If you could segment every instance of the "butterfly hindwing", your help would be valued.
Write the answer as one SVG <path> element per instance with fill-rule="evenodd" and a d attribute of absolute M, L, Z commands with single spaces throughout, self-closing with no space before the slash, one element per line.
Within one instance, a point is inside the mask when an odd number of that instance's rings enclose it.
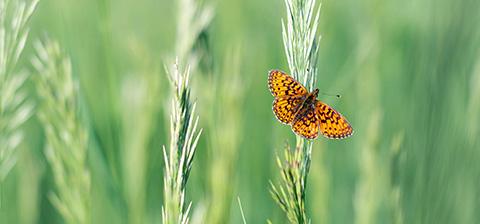
<path fill-rule="evenodd" d="M 319 125 L 320 127 L 320 131 L 325 137 L 337 139 L 345 138 L 351 136 L 353 132 L 353 130 L 351 126 L 348 122 L 342 115 L 332 108 L 326 104 L 317 100 L 315 108 L 316 115 L 318 118 Z"/>
<path fill-rule="evenodd" d="M 316 116 L 315 109 L 313 105 L 309 105 L 306 107 L 301 109 L 297 114 L 292 124 L 292 130 L 298 135 L 308 139 L 313 139 L 317 138 L 319 130 L 319 126 L 318 117 Z"/>
<path fill-rule="evenodd" d="M 303 102 L 305 98 L 304 96 L 283 96 L 285 97 L 280 97 L 275 99 L 273 105 L 273 111 L 277 119 L 283 123 L 288 124 L 290 124 L 293 120 L 299 108 Z"/>
<path fill-rule="evenodd" d="M 278 70 L 273 70 L 269 72 L 269 75 L 268 80 L 269 88 L 273 96 L 278 97 L 289 96 L 306 95 L 308 92 L 306 88 L 301 84 L 295 80 L 290 76 L 283 72 Z"/>

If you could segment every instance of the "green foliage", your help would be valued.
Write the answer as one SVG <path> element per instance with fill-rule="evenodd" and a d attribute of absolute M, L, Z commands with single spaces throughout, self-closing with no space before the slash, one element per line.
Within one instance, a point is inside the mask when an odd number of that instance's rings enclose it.
<path fill-rule="evenodd" d="M 15 150 L 23 140 L 24 136 L 23 132 L 20 130 L 20 126 L 29 118 L 32 113 L 33 106 L 31 102 L 27 100 L 25 91 L 21 89 L 29 75 L 24 71 L 18 72 L 15 70 L 19 59 L 23 51 L 28 37 L 29 31 L 27 23 L 35 10 L 38 0 L 27 3 L 23 1 L 0 0 L 0 4 L 0 184 L 4 180 L 7 175 L 16 162 Z"/>
<path fill-rule="evenodd" d="M 271 193 L 273 197 L 286 214 L 290 223 L 310 223 L 309 217 L 307 217 L 305 205 L 306 195 L 307 179 L 310 167 L 311 159 L 311 151 L 312 147 L 304 146 L 304 143 L 299 143 L 296 148 L 292 150 L 287 146 L 285 150 L 284 161 L 282 161 L 277 155 L 277 163 L 281 171 L 281 175 L 284 186 L 275 187 L 275 185 L 271 182 Z"/>
<path fill-rule="evenodd" d="M 9 5 L 8 13 L 0 15 L 5 32 L 0 29 L 0 65 L 9 64 L 0 77 L 0 142 L 9 141 L 18 148 L 5 151 L 9 172 L 2 181 L 0 223 L 65 223 L 64 216 L 56 207 L 67 207 L 67 194 L 87 188 L 84 170 L 90 177 L 89 200 L 89 220 L 93 223 L 161 223 L 165 199 L 173 200 L 178 213 L 186 213 L 190 202 L 189 223 L 264 223 L 267 218 L 273 223 L 290 223 L 289 216 L 313 223 L 475 223 L 479 221 L 480 145 L 479 135 L 480 101 L 480 29 L 478 25 L 480 2 L 475 0 L 347 0 L 323 1 L 297 7 L 302 0 L 291 0 L 287 5 L 283 0 L 175 1 L 155 0 L 133 1 L 122 0 L 40 1 L 27 26 L 22 27 L 14 44 L 3 37 L 15 36 L 11 26 L 16 7 L 25 3 L 24 17 L 31 4 L 20 0 L 1 0 Z M 323 92 L 343 95 L 340 100 L 321 95 L 319 99 L 332 106 L 349 120 L 355 130 L 353 137 L 338 141 L 320 137 L 311 143 L 311 150 L 300 148 L 290 128 L 276 121 L 271 109 L 273 98 L 267 90 L 267 72 L 272 69 L 287 70 L 309 88 L 317 87 Z M 174 57 L 178 57 L 179 76 L 184 77 L 190 67 L 189 92 L 181 91 L 179 95 L 189 96 L 190 113 L 196 101 L 196 113 L 186 120 L 193 127 L 198 117 L 197 129 L 203 130 L 195 148 L 195 156 L 188 166 L 174 165 L 176 180 L 165 179 L 165 167 L 182 157 L 177 144 L 171 144 L 170 116 L 183 110 L 171 110 L 177 91 L 167 78 L 174 75 Z M 26 39 L 22 56 L 13 64 L 16 53 L 8 53 L 8 60 L 4 60 L 7 44 L 11 50 L 23 45 L 23 34 L 29 30 L 29 38 L 47 35 L 57 40 L 62 49 L 54 66 L 60 73 L 43 81 L 30 60 L 36 46 Z M 271 197 L 269 180 L 273 181 L 280 199 L 294 215 L 287 215 Z M 39 91 L 46 82 L 56 95 L 50 102 Z M 73 136 L 68 144 L 58 133 L 63 130 Z M 33 109 L 49 119 L 35 116 L 26 121 Z M 164 194 L 165 182 L 176 194 Z M 71 60 L 71 74 L 62 61 Z M 273 149 L 279 149 L 280 170 Z M 83 200 L 74 200 L 75 207 L 84 204 Z M 59 179 L 65 179 L 65 185 L 59 189 Z M 163 65 L 168 65 L 168 75 L 163 74 Z M 238 50 L 230 51 L 232 46 L 241 46 Z M 164 144 L 167 156 L 166 163 L 163 153 Z M 75 163 L 75 173 L 68 171 Z M 322 7 L 317 21 L 319 2 Z M 309 34 L 299 39 L 299 33 Z M 306 176 L 307 159 L 310 167 Z M 184 177 L 189 168 L 188 181 Z M 78 150 L 82 144 L 87 150 Z M 52 132 L 44 128 L 47 123 Z M 185 124 L 180 122 L 177 131 Z"/>
<path fill-rule="evenodd" d="M 88 144 L 88 132 L 82 123 L 79 115 L 78 96 L 78 90 L 73 79 L 71 61 L 62 51 L 58 43 L 48 40 L 44 43 L 36 42 L 37 56 L 31 60 L 38 73 L 34 78 L 40 101 L 38 116 L 45 132 L 46 143 L 45 156 L 51 167 L 56 187 L 54 192 L 50 193 L 49 197 L 52 203 L 61 215 L 66 223 L 89 223 L 91 210 L 90 187 L 91 183 L 89 171 L 86 165 Z"/>
<path fill-rule="evenodd" d="M 199 61 L 204 57 L 208 57 L 201 50 L 197 48 L 202 37 L 202 34 L 206 32 L 212 21 L 213 17 L 213 7 L 201 4 L 198 0 L 178 0 L 177 5 L 178 9 L 177 18 L 177 36 L 175 52 L 181 65 L 189 67 L 196 72 Z"/>
<path fill-rule="evenodd" d="M 320 7 L 314 15 L 316 0 L 285 0 L 287 12 L 287 26 L 282 19 L 282 28 L 283 40 L 288 63 L 292 76 L 303 84 L 311 91 L 313 91 L 316 81 L 319 41 L 320 39 L 317 35 L 317 29 L 319 21 Z"/>
<path fill-rule="evenodd" d="M 209 179 L 207 187 L 207 192 L 206 196 L 203 200 L 206 205 L 206 214 L 202 214 L 204 218 L 202 223 L 226 223 L 231 217 L 230 211 L 234 204 L 235 193 L 235 187 L 224 184 L 229 182 L 234 183 L 238 181 L 235 177 L 235 168 L 237 164 L 237 159 L 241 149 L 239 145 L 242 138 L 244 128 L 241 110 L 245 106 L 244 91 L 243 87 L 247 85 L 245 80 L 241 77 L 240 54 L 241 50 L 237 47 L 226 54 L 223 69 L 212 74 L 200 83 L 207 86 L 209 84 L 213 87 L 204 91 L 205 96 L 203 102 L 208 105 L 209 110 L 205 111 L 207 115 L 208 123 L 210 132 L 205 135 L 209 137 L 208 141 L 209 155 L 208 161 L 209 165 L 208 174 Z"/>
<path fill-rule="evenodd" d="M 189 214 L 192 203 L 186 206 L 185 201 L 185 192 L 197 146 L 202 130 L 197 131 L 199 117 L 195 117 L 195 112 L 196 104 L 191 101 L 190 73 L 195 73 L 200 59 L 197 53 L 199 49 L 194 49 L 200 35 L 210 24 L 212 17 L 212 12 L 210 8 L 204 8 L 199 6 L 198 2 L 191 0 L 180 0 L 178 3 L 178 15 L 176 52 L 177 59 L 174 65 L 166 68 L 173 91 L 172 103 L 170 119 L 170 144 L 168 152 L 164 146 L 163 150 L 165 162 L 164 181 L 164 201 L 162 209 L 162 219 L 163 223 L 180 223 L 185 224 L 190 222 Z"/>
<path fill-rule="evenodd" d="M 195 155 L 197 144 L 202 131 L 197 131 L 198 117 L 195 118 L 195 104 L 190 101 L 190 89 L 189 84 L 190 72 L 188 69 L 184 72 L 180 71 L 179 65 L 175 63 L 174 73 L 169 75 L 174 91 L 174 97 L 172 100 L 172 106 L 170 132 L 170 142 L 169 149 L 163 148 L 165 162 L 164 183 L 164 205 L 162 208 L 162 217 L 163 223 L 189 223 L 189 213 L 191 206 L 191 202 L 187 207 L 185 204 L 185 195 L 186 187 L 192 166 L 193 159 Z"/>

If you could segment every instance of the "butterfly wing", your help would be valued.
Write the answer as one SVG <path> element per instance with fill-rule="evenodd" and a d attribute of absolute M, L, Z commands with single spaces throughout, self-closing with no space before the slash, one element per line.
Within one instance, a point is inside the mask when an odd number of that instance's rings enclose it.
<path fill-rule="evenodd" d="M 290 76 L 283 72 L 278 70 L 273 70 L 269 72 L 269 76 L 268 80 L 269 88 L 273 96 L 278 97 L 289 96 L 306 95 L 308 92 L 306 88 L 301 84 L 295 80 Z"/>
<path fill-rule="evenodd" d="M 304 101 L 305 100 L 305 96 L 282 96 L 284 97 L 275 98 L 274 102 L 273 103 L 273 111 L 275 115 L 278 120 L 285 124 L 290 124 L 293 120 L 300 106 Z"/>
<path fill-rule="evenodd" d="M 320 128 L 320 132 L 326 137 L 336 139 L 340 139 L 348 137 L 353 134 L 353 130 L 351 126 L 345 118 L 339 113 L 331 107 L 320 101 L 316 102 L 315 110 L 318 120 Z"/>
<path fill-rule="evenodd" d="M 294 120 L 292 124 L 292 130 L 298 135 L 308 139 L 313 139 L 317 138 L 319 130 L 319 125 L 318 118 L 315 113 L 315 109 L 314 105 L 310 105 L 305 108 L 303 108 L 299 111 Z"/>

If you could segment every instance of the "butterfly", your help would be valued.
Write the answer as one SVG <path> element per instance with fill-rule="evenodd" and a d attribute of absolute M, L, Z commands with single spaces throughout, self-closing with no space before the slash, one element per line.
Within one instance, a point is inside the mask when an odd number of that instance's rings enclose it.
<path fill-rule="evenodd" d="M 331 107 L 317 99 L 319 91 L 317 88 L 312 92 L 308 92 L 306 88 L 292 77 L 281 71 L 277 70 L 273 70 L 269 72 L 268 83 L 270 91 L 275 98 L 272 109 L 277 119 L 284 124 L 290 125 L 294 133 L 307 139 L 313 139 L 317 138 L 319 132 L 327 138 L 340 139 L 348 137 L 353 134 L 353 129 L 346 119 L 339 113 Z"/>

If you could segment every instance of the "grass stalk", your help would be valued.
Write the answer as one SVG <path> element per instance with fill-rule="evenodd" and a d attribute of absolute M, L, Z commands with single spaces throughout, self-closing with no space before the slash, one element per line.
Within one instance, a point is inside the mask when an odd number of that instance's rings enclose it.
<path fill-rule="evenodd" d="M 282 32 L 285 50 L 290 71 L 293 77 L 300 82 L 312 92 L 316 83 L 317 62 L 318 56 L 318 43 L 320 39 L 317 35 L 317 30 L 320 12 L 320 8 L 315 10 L 316 0 L 285 0 L 287 12 L 287 19 L 286 24 L 282 19 Z M 271 192 L 272 196 L 286 214 L 291 223 L 310 223 L 310 219 L 307 216 L 305 207 L 307 179 L 310 167 L 312 148 L 312 142 L 296 136 L 296 146 L 293 150 L 287 145 L 284 151 L 284 161 L 277 156 L 277 162 L 281 171 L 282 181 L 282 185 L 276 186 L 271 182 Z"/>
<path fill-rule="evenodd" d="M 309 219 L 307 216 L 305 208 L 306 190 L 307 178 L 309 170 L 311 158 L 311 145 L 302 143 L 297 145 L 296 148 L 292 150 L 288 144 L 286 147 L 284 153 L 284 158 L 283 160 L 277 155 L 277 164 L 281 171 L 282 185 L 276 186 L 271 182 L 271 192 L 272 196 L 286 214 L 290 223 L 310 223 Z"/>
<path fill-rule="evenodd" d="M 212 21 L 214 14 L 214 8 L 210 5 L 203 5 L 197 0 L 178 0 L 178 10 L 177 39 L 175 52 L 180 65 L 188 66 L 191 71 L 196 71 L 200 60 L 202 57 L 202 51 L 195 48 L 200 40 L 202 33 L 206 32 Z"/>
<path fill-rule="evenodd" d="M 241 110 L 244 106 L 244 95 L 245 81 L 241 75 L 240 52 L 238 47 L 228 53 L 222 70 L 213 74 L 211 79 L 204 79 L 203 86 L 211 85 L 213 87 L 203 92 L 208 94 L 206 102 L 208 102 L 205 113 L 208 114 L 209 131 L 208 135 L 210 152 L 208 153 L 209 157 L 209 166 L 207 174 L 208 178 L 208 193 L 206 198 L 207 212 L 204 216 L 202 223 L 228 223 L 230 220 L 230 213 L 234 198 L 233 193 L 236 190 L 231 186 L 236 182 L 235 169 L 239 154 L 239 147 L 243 134 L 243 122 Z"/>
<path fill-rule="evenodd" d="M 126 205 L 128 209 L 128 223 L 145 223 L 146 217 L 146 201 L 148 194 L 148 169 L 150 164 L 148 159 L 152 153 L 150 149 L 152 138 L 155 134 L 154 128 L 157 121 L 157 117 L 159 108 L 158 100 L 161 96 L 160 87 L 161 77 L 157 68 L 148 58 L 153 58 L 141 45 L 135 42 L 131 42 L 130 51 L 134 57 L 137 67 L 127 74 L 122 82 L 121 89 L 122 132 L 122 176 Z"/>
<path fill-rule="evenodd" d="M 237 197 L 237 199 L 241 215 L 243 223 L 243 224 L 247 224 L 247 223 L 243 209 L 242 203 L 241 202 L 240 197 Z"/>
<path fill-rule="evenodd" d="M 15 150 L 21 143 L 23 139 L 23 134 L 19 127 L 25 123 L 31 115 L 33 110 L 33 104 L 27 100 L 27 96 L 22 87 L 25 83 L 28 77 L 27 72 L 16 72 L 16 66 L 26 44 L 29 33 L 29 29 L 27 23 L 35 10 L 39 0 L 33 0 L 29 2 L 23 1 L 0 0 L 0 184 L 4 180 L 9 172 L 16 163 L 16 155 Z"/>
<path fill-rule="evenodd" d="M 38 41 L 35 45 L 37 56 L 32 59 L 32 63 L 39 74 L 33 78 L 41 102 L 38 111 L 38 116 L 45 132 L 46 142 L 45 155 L 54 175 L 55 191 L 50 193 L 49 198 L 66 223 L 90 223 L 90 175 L 87 164 L 88 133 L 81 121 L 79 113 L 78 89 L 73 78 L 71 61 L 61 50 L 60 45 L 56 42 L 47 40 L 43 43 Z"/>
<path fill-rule="evenodd" d="M 213 17 L 213 8 L 208 6 L 203 7 L 195 0 L 178 0 L 178 7 L 177 41 L 175 51 L 176 57 L 176 61 L 173 66 L 166 68 L 170 82 L 173 88 L 172 104 L 170 120 L 170 143 L 168 150 L 164 145 L 163 150 L 165 163 L 164 178 L 164 202 L 162 208 L 162 219 L 163 223 L 189 223 L 189 212 L 191 208 L 191 202 L 186 206 L 185 199 L 186 186 L 192 166 L 193 159 L 196 151 L 196 147 L 202 130 L 197 130 L 198 119 L 195 115 L 196 104 L 190 98 L 191 89 L 190 86 L 190 74 L 196 71 L 200 58 L 195 46 L 203 32 L 207 29 L 211 22 Z"/>
<path fill-rule="evenodd" d="M 359 182 L 356 188 L 354 204 L 355 214 L 355 223 L 359 224 L 376 223 L 381 209 L 382 200 L 387 194 L 389 187 L 388 180 L 389 168 L 387 160 L 381 160 L 381 157 L 378 152 L 378 144 L 381 131 L 382 114 L 380 109 L 373 109 L 369 118 L 368 117 L 367 135 L 362 143 L 360 153 Z"/>
<path fill-rule="evenodd" d="M 162 209 L 162 217 L 163 223 L 189 223 L 189 214 L 191 203 L 185 205 L 185 196 L 186 186 L 192 166 L 193 159 L 196 151 L 196 147 L 202 130 L 197 130 L 198 121 L 199 117 L 195 117 L 195 103 L 191 101 L 190 96 L 189 77 L 190 79 L 190 71 L 187 67 L 186 71 L 181 71 L 177 61 L 169 76 L 174 92 L 172 101 L 170 129 L 170 143 L 168 150 L 164 145 L 163 150 L 165 162 L 164 181 L 164 203 Z"/>

